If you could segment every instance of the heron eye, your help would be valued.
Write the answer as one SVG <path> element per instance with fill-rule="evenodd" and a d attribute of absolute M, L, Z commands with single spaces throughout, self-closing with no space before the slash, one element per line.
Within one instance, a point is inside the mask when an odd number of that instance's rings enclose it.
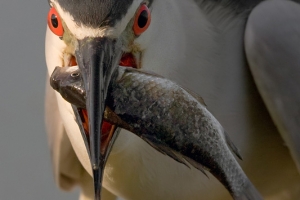
<path fill-rule="evenodd" d="M 145 4 L 144 4 L 140 6 L 138 12 L 136 14 L 133 27 L 133 30 L 136 36 L 140 35 L 145 31 L 146 31 L 150 24 L 151 20 L 151 14 L 148 8 Z"/>
<path fill-rule="evenodd" d="M 60 37 L 62 37 L 64 32 L 60 17 L 59 16 L 55 8 L 53 7 L 52 7 L 49 12 L 48 15 L 48 20 L 47 18 L 48 25 L 51 31 L 55 34 Z"/>

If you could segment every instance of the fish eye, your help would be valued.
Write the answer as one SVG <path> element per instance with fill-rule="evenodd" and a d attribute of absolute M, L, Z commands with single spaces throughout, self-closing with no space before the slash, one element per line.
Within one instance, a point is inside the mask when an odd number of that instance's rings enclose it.
<path fill-rule="evenodd" d="M 71 78 L 72 76 L 74 78 L 79 76 L 81 74 L 79 72 L 75 72 L 71 74 Z"/>
<path fill-rule="evenodd" d="M 62 37 L 64 32 L 61 20 L 55 8 L 53 7 L 51 8 L 50 9 L 50 10 L 48 14 L 48 18 L 47 20 L 48 26 L 53 33 L 60 37 Z"/>
<path fill-rule="evenodd" d="M 146 31 L 150 24 L 151 20 L 151 14 L 147 5 L 143 4 L 139 7 L 137 14 L 136 12 L 136 14 L 133 27 L 133 30 L 136 36 L 140 35 L 145 31 Z"/>

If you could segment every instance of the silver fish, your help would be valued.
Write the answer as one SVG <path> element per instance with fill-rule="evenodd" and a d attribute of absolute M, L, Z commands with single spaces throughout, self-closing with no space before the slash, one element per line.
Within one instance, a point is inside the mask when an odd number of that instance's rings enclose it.
<path fill-rule="evenodd" d="M 221 125 L 217 120 L 207 109 L 202 99 L 185 90 L 173 82 L 163 77 L 147 72 L 131 68 L 119 67 L 114 74 L 109 87 L 106 110 L 104 116 L 106 120 L 122 128 L 129 130 L 141 138 L 158 151 L 171 157 L 175 160 L 189 167 L 189 164 L 200 170 L 205 174 L 205 169 L 212 174 L 225 186 L 235 200 L 261 200 L 261 196 L 243 171 L 232 153 L 241 158 L 238 150 L 231 141 Z M 71 70 L 64 68 L 56 68 L 51 77 L 50 81 L 53 88 L 60 92 L 63 97 L 68 101 L 78 107 L 83 107 L 82 102 L 85 102 L 85 92 L 79 70 L 76 66 Z"/>

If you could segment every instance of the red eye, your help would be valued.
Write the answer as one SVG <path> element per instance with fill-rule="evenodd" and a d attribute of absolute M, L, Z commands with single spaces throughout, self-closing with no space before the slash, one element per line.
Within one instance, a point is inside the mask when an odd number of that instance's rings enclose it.
<path fill-rule="evenodd" d="M 51 31 L 58 36 L 62 37 L 64 32 L 60 17 L 59 16 L 57 12 L 54 7 L 52 7 L 49 12 L 48 15 L 48 20 L 47 18 L 48 25 Z"/>
<path fill-rule="evenodd" d="M 134 22 L 133 29 L 134 32 L 137 36 L 141 34 L 145 31 L 146 31 L 150 24 L 151 20 L 151 14 L 148 8 L 145 4 L 144 4 L 140 6 L 139 10 L 136 15 L 135 18 Z"/>

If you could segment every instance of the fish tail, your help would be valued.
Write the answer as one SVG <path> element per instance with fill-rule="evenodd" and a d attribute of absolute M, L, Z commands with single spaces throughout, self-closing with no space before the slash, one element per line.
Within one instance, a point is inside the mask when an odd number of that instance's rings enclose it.
<path fill-rule="evenodd" d="M 244 189 L 239 196 L 234 196 L 234 200 L 263 200 L 263 198 L 259 192 L 249 180 L 248 182 L 245 186 Z"/>

